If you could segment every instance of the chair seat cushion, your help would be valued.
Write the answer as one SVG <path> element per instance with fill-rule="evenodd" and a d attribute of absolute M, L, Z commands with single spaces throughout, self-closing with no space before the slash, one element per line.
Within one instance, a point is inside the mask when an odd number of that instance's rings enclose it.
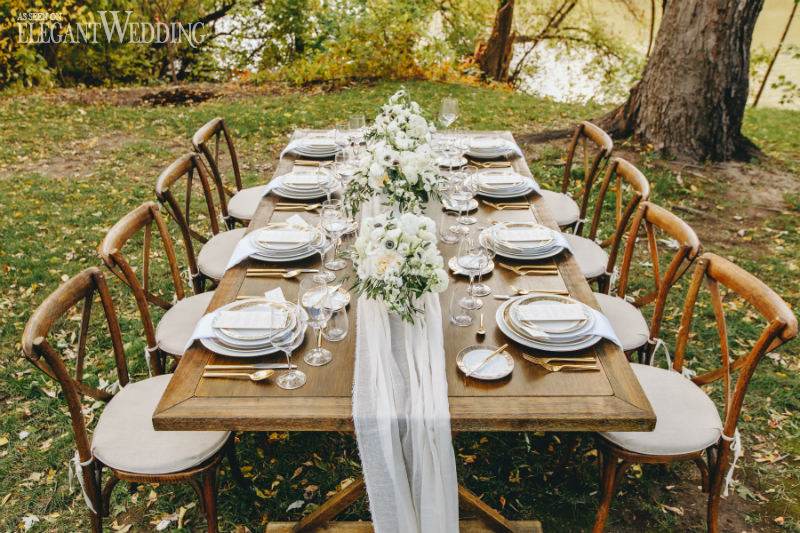
<path fill-rule="evenodd" d="M 260 202 L 266 191 L 267 185 L 262 185 L 241 190 L 231 197 L 227 205 L 228 215 L 243 221 L 247 221 L 251 220 Z"/>
<path fill-rule="evenodd" d="M 573 254 L 584 276 L 588 279 L 593 279 L 605 273 L 609 258 L 608 254 L 605 250 L 592 240 L 568 233 L 564 234 L 572 249 Z"/>
<path fill-rule="evenodd" d="M 632 368 L 656 414 L 657 420 L 654 432 L 606 432 L 600 434 L 614 444 L 626 450 L 645 455 L 679 455 L 700 451 L 718 442 L 722 432 L 722 423 L 716 405 L 697 385 L 677 372 L 639 364 L 631 364 Z"/>
<path fill-rule="evenodd" d="M 154 411 L 173 374 L 166 374 L 128 384 L 112 398 L 101 414 L 92 437 L 92 454 L 104 464 L 115 469 L 138 474 L 163 474 L 179 472 L 203 463 L 223 447 L 231 433 L 224 431 L 155 431 L 151 419 Z"/>
<path fill-rule="evenodd" d="M 580 211 L 578 205 L 573 198 L 565 194 L 546 190 L 542 190 L 541 195 L 546 203 L 550 212 L 557 224 L 561 227 L 572 225 L 578 220 Z"/>
<path fill-rule="evenodd" d="M 649 340 L 649 328 L 647 322 L 639 309 L 627 301 L 621 298 L 600 293 L 594 293 L 602 312 L 609 320 L 614 331 L 621 342 L 624 351 L 634 350 L 644 345 Z"/>
<path fill-rule="evenodd" d="M 231 230 L 222 232 L 217 234 L 202 246 L 197 258 L 198 268 L 201 273 L 214 280 L 220 280 L 225 273 L 225 269 L 236 245 L 242 238 L 247 230 L 246 228 L 238 228 Z"/>
<path fill-rule="evenodd" d="M 214 294 L 214 290 L 196 295 L 187 297 L 179 301 L 165 313 L 157 325 L 155 335 L 158 347 L 165 352 L 178 356 L 183 355 L 185 345 L 189 340 L 199 319 L 203 316 Z"/>

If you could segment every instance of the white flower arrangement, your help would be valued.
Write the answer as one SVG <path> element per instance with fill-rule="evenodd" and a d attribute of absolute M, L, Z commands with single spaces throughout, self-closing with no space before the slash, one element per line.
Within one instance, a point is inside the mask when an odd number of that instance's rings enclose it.
<path fill-rule="evenodd" d="M 367 135 L 370 141 L 365 154 L 359 162 L 359 168 L 345 195 L 352 208 L 357 209 L 360 203 L 378 194 L 386 196 L 385 205 L 396 207 L 401 212 L 420 213 L 422 205 L 432 198 L 440 198 L 439 184 L 442 179 L 436 157 L 431 150 L 429 144 L 433 128 L 419 113 L 419 106 L 408 98 L 407 94 L 401 90 L 391 97 L 388 104 L 384 106 Z"/>
<path fill-rule="evenodd" d="M 350 251 L 357 279 L 353 286 L 355 291 L 372 299 L 382 299 L 391 311 L 396 313 L 407 321 L 413 323 L 415 316 L 423 310 L 415 306 L 417 299 L 427 293 L 440 293 L 448 287 L 448 279 L 443 260 L 436 245 L 436 224 L 428 217 L 406 213 L 398 217 L 382 214 L 363 220 L 359 236 Z"/>
<path fill-rule="evenodd" d="M 384 141 L 400 150 L 414 150 L 421 145 L 430 143 L 431 135 L 436 129 L 422 116 L 420 106 L 415 102 L 411 100 L 409 94 L 404 90 L 400 90 L 393 95 L 386 104 L 382 106 L 380 114 L 376 117 L 373 125 L 367 133 L 367 138 Z"/>

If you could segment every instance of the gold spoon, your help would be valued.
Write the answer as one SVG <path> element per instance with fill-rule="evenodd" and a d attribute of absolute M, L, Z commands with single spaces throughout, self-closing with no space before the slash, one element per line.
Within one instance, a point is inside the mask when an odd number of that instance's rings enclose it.
<path fill-rule="evenodd" d="M 259 370 L 253 373 L 235 372 L 206 372 L 201 376 L 204 378 L 218 378 L 241 377 L 246 377 L 255 382 L 263 381 L 269 378 L 274 372 L 274 370 Z"/>
<path fill-rule="evenodd" d="M 484 328 L 484 315 L 482 312 L 480 315 L 480 321 L 478 329 L 476 330 L 476 334 L 479 335 L 484 335 L 486 334 L 486 330 Z"/>
<path fill-rule="evenodd" d="M 509 285 L 510 288 L 518 294 L 521 295 L 526 295 L 533 291 L 526 289 L 517 288 L 513 285 Z"/>
<path fill-rule="evenodd" d="M 278 272 L 247 272 L 245 277 L 252 278 L 268 278 L 281 277 L 285 279 L 288 279 L 296 277 L 303 272 L 299 269 L 295 269 L 284 273 Z"/>

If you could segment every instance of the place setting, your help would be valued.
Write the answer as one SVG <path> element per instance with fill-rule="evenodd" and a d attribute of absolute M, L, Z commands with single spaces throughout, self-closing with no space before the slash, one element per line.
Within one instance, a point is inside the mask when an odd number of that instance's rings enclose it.
<path fill-rule="evenodd" d="M 525 261 L 544 259 L 558 255 L 565 249 L 570 249 L 569 244 L 561 233 L 539 224 L 531 222 L 500 222 L 482 231 L 479 237 L 481 244 L 494 250 L 497 255 L 516 260 Z"/>
<path fill-rule="evenodd" d="M 286 154 L 290 152 L 298 156 L 311 159 L 321 159 L 332 158 L 342 148 L 337 142 L 335 129 L 324 132 L 317 132 L 309 133 L 297 139 L 292 140 L 281 153 L 281 159 Z"/>
<path fill-rule="evenodd" d="M 539 293 L 532 293 L 511 298 L 500 305 L 495 313 L 495 320 L 500 331 L 513 341 L 532 349 L 547 352 L 569 353 L 569 356 L 559 356 L 559 359 L 542 360 L 535 357 L 526 359 L 547 369 L 545 365 L 539 364 L 569 359 L 568 364 L 583 365 L 586 361 L 575 359 L 584 350 L 588 349 L 604 338 L 621 345 L 608 320 L 603 314 L 585 304 L 567 296 Z"/>
<path fill-rule="evenodd" d="M 490 168 L 481 170 L 476 173 L 475 178 L 478 184 L 478 189 L 477 193 L 481 196 L 494 199 L 506 199 L 519 197 L 528 195 L 532 192 L 540 193 L 541 189 L 537 183 L 533 178 L 522 175 L 510 168 Z M 487 202 L 488 205 L 493 205 Z"/>
<path fill-rule="evenodd" d="M 512 157 L 521 157 L 522 153 L 518 145 L 512 141 L 496 135 L 485 135 L 480 134 L 468 136 L 465 143 L 465 155 L 473 159 L 483 160 L 486 159 L 506 159 Z"/>
<path fill-rule="evenodd" d="M 274 263 L 288 263 L 302 260 L 310 257 L 322 250 L 327 249 L 327 240 L 324 231 L 320 228 L 309 225 L 300 215 L 294 215 L 285 222 L 271 223 L 250 232 L 238 242 L 229 260 L 226 270 L 238 264 L 245 259 L 250 258 L 260 261 Z"/>

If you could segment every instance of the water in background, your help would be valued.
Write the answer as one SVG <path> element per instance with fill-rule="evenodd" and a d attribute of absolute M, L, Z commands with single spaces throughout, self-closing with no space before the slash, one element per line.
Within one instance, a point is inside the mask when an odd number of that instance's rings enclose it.
<path fill-rule="evenodd" d="M 525 68 L 520 78 L 520 90 L 559 101 L 584 102 L 592 100 L 599 103 L 622 102 L 635 75 L 625 74 L 607 79 L 596 69 L 590 67 L 599 60 L 595 53 L 584 50 L 567 50 L 556 44 L 546 42 L 539 45 L 526 62 L 530 66 Z M 592 12 L 608 28 L 607 32 L 616 38 L 623 39 L 643 59 L 646 54 L 649 18 L 636 19 L 615 0 L 587 0 L 581 7 L 585 16 Z M 760 49 L 773 50 L 777 45 L 795 0 L 765 0 L 765 4 L 757 22 L 753 39 L 753 52 Z M 782 74 L 790 81 L 800 84 L 800 60 L 791 58 L 783 52 L 778 58 L 759 102 L 759 107 L 779 106 L 785 108 L 800 109 L 800 101 L 780 105 L 781 91 L 770 87 Z M 800 12 L 795 17 L 784 45 L 784 51 L 788 44 L 800 45 Z M 515 48 L 513 65 L 526 49 L 526 44 L 517 44 Z M 755 93 L 762 80 L 763 74 L 751 79 L 751 94 Z M 649 2 L 636 0 L 644 13 L 649 13 Z"/>

